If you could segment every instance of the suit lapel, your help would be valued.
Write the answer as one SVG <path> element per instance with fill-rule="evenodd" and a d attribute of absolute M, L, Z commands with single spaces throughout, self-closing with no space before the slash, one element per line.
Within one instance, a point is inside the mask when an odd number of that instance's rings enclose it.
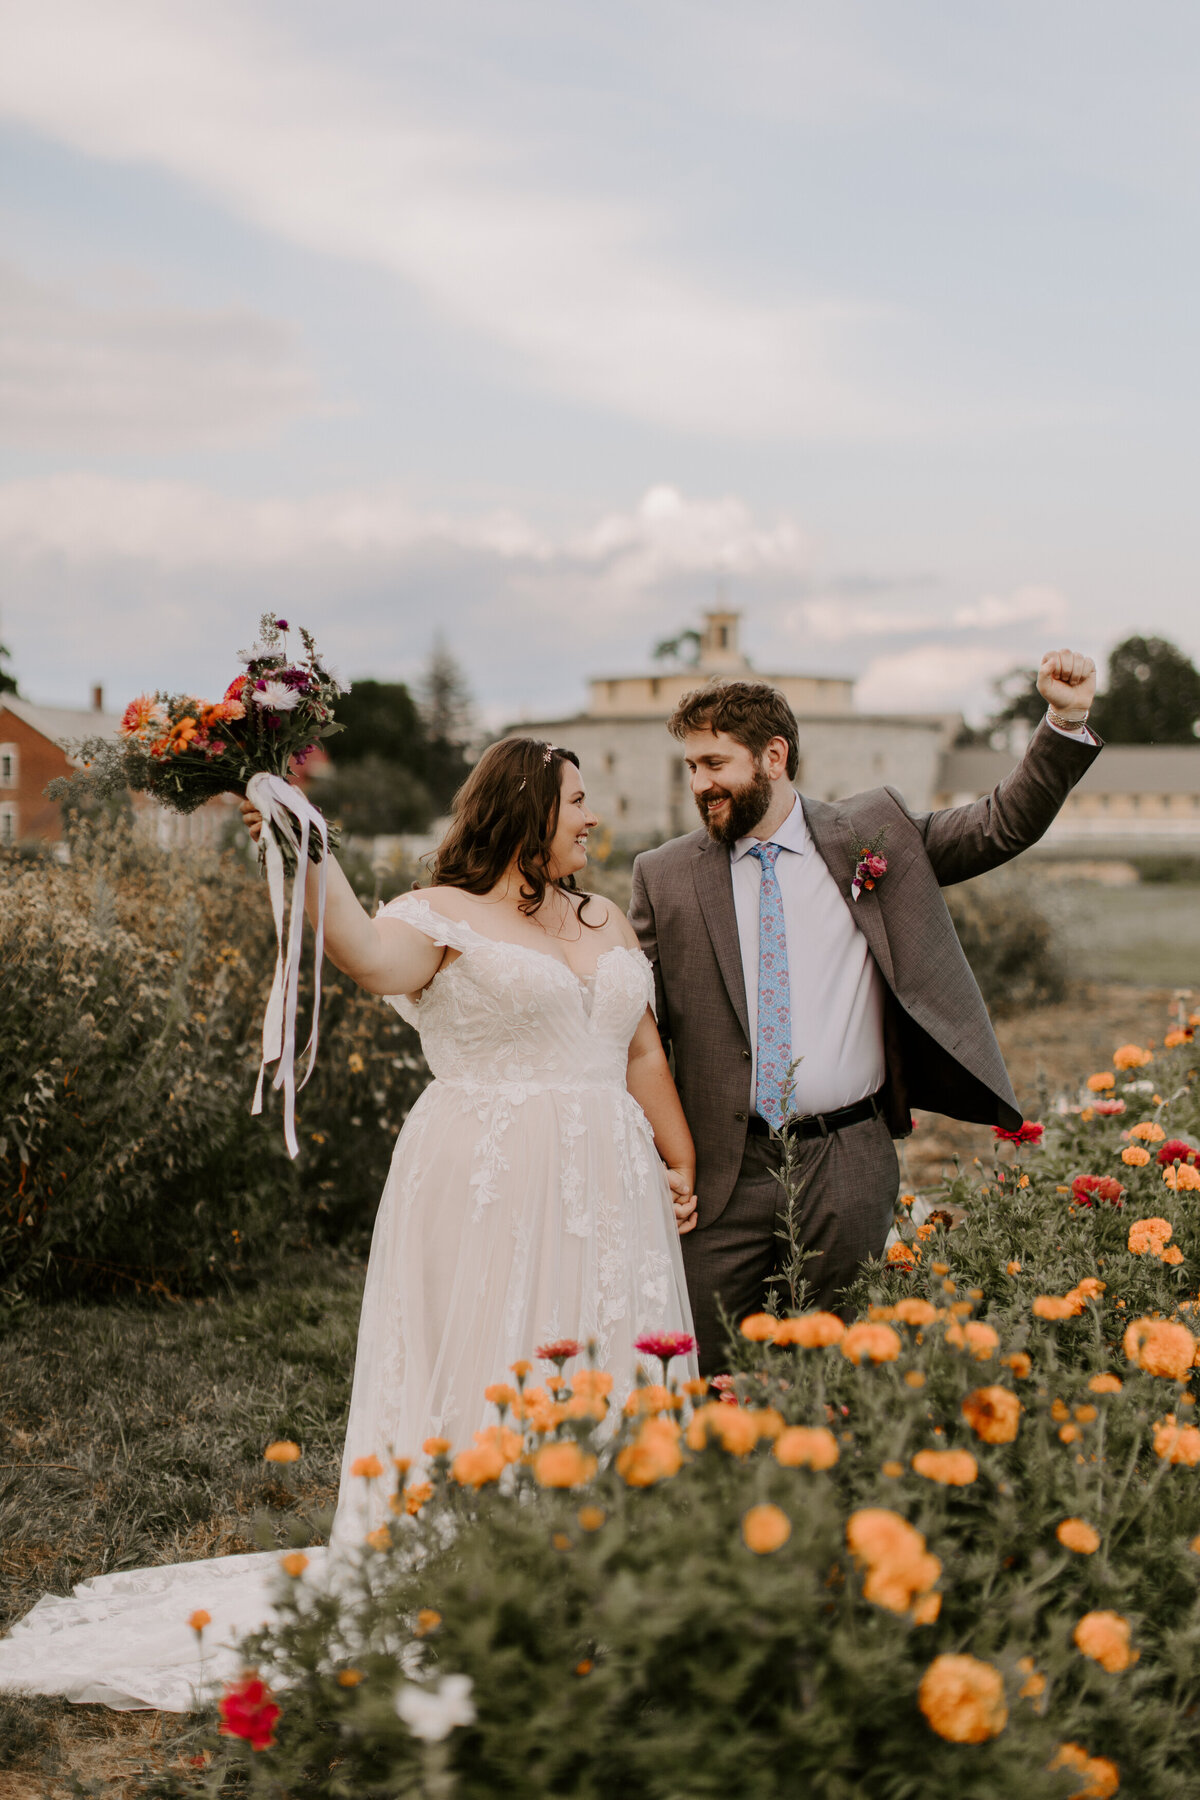
<path fill-rule="evenodd" d="M 863 891 L 855 902 L 850 893 L 861 844 L 856 840 L 853 823 L 847 815 L 832 805 L 802 796 L 801 801 L 810 835 L 849 909 L 855 924 L 864 936 L 885 979 L 894 991 L 894 970 L 877 889 Z"/>
<path fill-rule="evenodd" d="M 747 1001 L 737 926 L 728 848 L 708 839 L 700 844 L 694 864 L 694 879 L 700 907 L 725 985 L 748 1042 L 749 1038 Z"/>

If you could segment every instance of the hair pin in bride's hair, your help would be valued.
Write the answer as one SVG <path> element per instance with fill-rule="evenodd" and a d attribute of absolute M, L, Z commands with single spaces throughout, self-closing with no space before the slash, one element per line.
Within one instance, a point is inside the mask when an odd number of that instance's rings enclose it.
<path fill-rule="evenodd" d="M 552 744 L 548 742 L 544 744 L 544 750 L 543 761 L 545 766 L 549 766 L 552 760 L 556 747 Z M 526 786 L 526 778 L 522 777 L 520 784 L 519 782 L 518 792 L 523 791 Z"/>

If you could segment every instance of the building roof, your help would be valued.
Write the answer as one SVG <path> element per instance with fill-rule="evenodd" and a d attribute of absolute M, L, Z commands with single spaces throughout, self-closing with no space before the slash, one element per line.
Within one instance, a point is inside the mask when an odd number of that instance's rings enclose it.
<path fill-rule="evenodd" d="M 1101 794 L 1200 794 L 1200 746 L 1107 746 L 1078 783 L 1079 790 Z M 1012 752 L 975 748 L 946 751 L 939 776 L 939 787 L 944 793 L 989 792 L 1019 761 Z"/>
<path fill-rule="evenodd" d="M 0 712 L 7 710 L 31 728 L 52 742 L 61 745 L 97 736 L 114 737 L 120 727 L 121 715 L 92 709 L 77 709 L 35 704 L 8 694 L 0 695 Z"/>

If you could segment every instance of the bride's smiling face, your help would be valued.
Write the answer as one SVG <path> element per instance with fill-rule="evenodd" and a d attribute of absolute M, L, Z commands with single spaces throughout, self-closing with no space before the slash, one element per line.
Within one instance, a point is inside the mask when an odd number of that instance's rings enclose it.
<path fill-rule="evenodd" d="M 583 869 L 587 861 L 587 833 L 599 823 L 597 817 L 587 805 L 584 787 L 579 770 L 565 759 L 561 765 L 561 774 L 558 821 L 547 851 L 547 873 L 551 881 L 558 881 Z"/>

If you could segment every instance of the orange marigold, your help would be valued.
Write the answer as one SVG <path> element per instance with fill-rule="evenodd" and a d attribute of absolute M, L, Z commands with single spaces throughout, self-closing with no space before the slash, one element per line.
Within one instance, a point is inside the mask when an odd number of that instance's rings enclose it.
<path fill-rule="evenodd" d="M 606 1400 L 613 1388 L 613 1376 L 606 1371 L 583 1366 L 575 1372 L 570 1385 L 574 1394 L 595 1400 Z"/>
<path fill-rule="evenodd" d="M 502 1411 L 514 1405 L 518 1397 L 515 1389 L 505 1383 L 494 1383 L 485 1388 L 484 1395 L 485 1400 L 498 1406 Z"/>
<path fill-rule="evenodd" d="M 750 1341 L 766 1343 L 773 1341 L 779 1322 L 774 1316 L 764 1312 L 760 1312 L 749 1315 L 740 1322 L 740 1333 Z"/>
<path fill-rule="evenodd" d="M 935 1323 L 939 1315 L 939 1309 L 927 1300 L 913 1297 L 901 1299 L 893 1309 L 893 1316 L 898 1322 L 914 1327 L 922 1327 Z"/>
<path fill-rule="evenodd" d="M 1093 1092 L 1104 1092 L 1111 1089 L 1115 1086 L 1115 1080 L 1112 1074 L 1106 1070 L 1089 1076 L 1086 1083 L 1087 1088 Z"/>
<path fill-rule="evenodd" d="M 1149 1374 L 1175 1380 L 1185 1380 L 1195 1360 L 1196 1340 L 1185 1326 L 1165 1320 L 1143 1317 L 1131 1322 L 1124 1333 L 1123 1346 L 1126 1358 Z"/>
<path fill-rule="evenodd" d="M 898 1514 L 886 1508 L 865 1508 L 852 1513 L 846 1524 L 846 1543 L 857 1564 L 866 1570 L 862 1594 L 871 1603 L 897 1613 L 907 1612 L 933 1588 L 941 1572 L 941 1562 L 927 1551 L 925 1537 Z"/>
<path fill-rule="evenodd" d="M 590 1505 L 581 1507 L 577 1515 L 578 1522 L 582 1530 L 590 1533 L 599 1530 L 605 1522 L 607 1516 L 603 1508 Z"/>
<path fill-rule="evenodd" d="M 1200 1463 L 1200 1428 L 1193 1426 L 1179 1426 L 1174 1414 L 1170 1414 L 1154 1425 L 1153 1446 L 1158 1457 L 1172 1464 L 1193 1467 Z"/>
<path fill-rule="evenodd" d="M 685 1441 L 692 1450 L 702 1450 L 711 1443 L 716 1443 L 729 1454 L 743 1456 L 755 1448 L 759 1440 L 758 1424 L 749 1409 L 720 1402 L 710 1402 L 697 1409 L 688 1424 Z"/>
<path fill-rule="evenodd" d="M 439 1436 L 432 1436 L 424 1441 L 422 1447 L 423 1453 L 435 1459 L 446 1456 L 452 1447 L 450 1440 Z"/>
<path fill-rule="evenodd" d="M 535 1478 L 541 1486 L 552 1488 L 573 1488 L 590 1480 L 595 1473 L 597 1464 L 595 1456 L 582 1451 L 577 1443 L 568 1441 L 545 1445 L 534 1454 L 532 1467 Z"/>
<path fill-rule="evenodd" d="M 945 1341 L 953 1347 L 967 1349 L 975 1360 L 988 1360 L 998 1351 L 1000 1342 L 999 1335 L 993 1327 L 981 1321 L 967 1320 L 961 1323 L 956 1320 L 946 1327 Z"/>
<path fill-rule="evenodd" d="M 1048 1767 L 1051 1772 L 1065 1767 L 1087 1777 L 1087 1785 L 1076 1789 L 1074 1800 L 1109 1800 L 1119 1789 L 1119 1768 L 1110 1759 L 1102 1757 L 1090 1757 L 1082 1747 L 1072 1742 L 1062 1744 Z"/>
<path fill-rule="evenodd" d="M 1177 1166 L 1168 1165 L 1161 1170 L 1164 1182 L 1172 1191 L 1200 1191 L 1200 1169 L 1188 1163 L 1182 1163 Z"/>
<path fill-rule="evenodd" d="M 839 1448 L 833 1433 L 824 1427 L 807 1427 L 795 1426 L 784 1429 L 775 1440 L 774 1453 L 776 1460 L 784 1467 L 809 1467 L 815 1470 L 825 1470 L 833 1466 L 839 1459 Z"/>
<path fill-rule="evenodd" d="M 1132 1648 L 1130 1643 L 1131 1629 L 1129 1621 L 1114 1611 L 1102 1610 L 1088 1612 L 1078 1622 L 1073 1633 L 1074 1642 L 1082 1654 L 1097 1662 L 1110 1673 L 1122 1672 L 1138 1660 L 1140 1652 Z"/>
<path fill-rule="evenodd" d="M 1037 1295 L 1032 1304 L 1032 1311 L 1036 1317 L 1052 1321 L 1059 1321 L 1077 1316 L 1083 1311 L 1084 1302 L 1082 1297 L 1074 1293 L 1063 1296 Z"/>
<path fill-rule="evenodd" d="M 264 1451 L 264 1460 L 278 1464 L 289 1464 L 299 1460 L 301 1453 L 300 1447 L 291 1440 L 278 1440 L 269 1444 Z"/>
<path fill-rule="evenodd" d="M 1173 1234 L 1173 1228 L 1169 1221 L 1159 1217 L 1151 1217 L 1134 1221 L 1129 1228 L 1127 1247 L 1132 1254 L 1158 1256 Z"/>
<path fill-rule="evenodd" d="M 1123 1384 L 1116 1375 L 1105 1372 L 1100 1372 L 1089 1378 L 1087 1385 L 1090 1391 L 1097 1393 L 1113 1393 L 1121 1391 Z"/>
<path fill-rule="evenodd" d="M 1027 1655 L 1018 1659 L 1017 1670 L 1025 1678 L 1019 1690 L 1019 1697 L 1023 1699 L 1040 1700 L 1045 1693 L 1047 1684 L 1045 1676 L 1037 1670 L 1033 1658 Z"/>
<path fill-rule="evenodd" d="M 1119 1070 L 1130 1070 L 1146 1066 L 1153 1060 L 1152 1051 L 1131 1043 L 1119 1047 L 1113 1054 L 1113 1066 Z"/>
<path fill-rule="evenodd" d="M 1021 1273 L 1022 1266 L 1019 1260 L 1013 1259 L 1008 1262 L 1006 1266 L 1006 1272 L 1011 1276 L 1015 1276 Z"/>
<path fill-rule="evenodd" d="M 753 1506 L 744 1514 L 741 1527 L 743 1539 L 747 1547 L 756 1554 L 770 1554 L 780 1549 L 791 1537 L 792 1525 L 785 1512 L 777 1505 L 766 1503 Z"/>
<path fill-rule="evenodd" d="M 1121 1159 L 1127 1166 L 1140 1167 L 1147 1165 L 1150 1161 L 1150 1153 L 1140 1146 L 1130 1144 L 1121 1153 Z"/>
<path fill-rule="evenodd" d="M 642 1415 L 656 1415 L 665 1411 L 678 1410 L 682 1407 L 682 1397 L 661 1384 L 644 1384 L 633 1389 L 624 1403 L 623 1411 L 627 1417 Z"/>
<path fill-rule="evenodd" d="M 837 1315 L 826 1312 L 816 1312 L 778 1320 L 774 1334 L 775 1345 L 809 1348 L 824 1347 L 840 1342 L 847 1328 Z"/>
<path fill-rule="evenodd" d="M 945 1740 L 958 1743 L 981 1743 L 997 1735 L 1004 1729 L 1008 1718 L 1002 1675 L 994 1666 L 966 1654 L 942 1654 L 932 1661 L 921 1680 L 918 1697 L 920 1708 L 932 1729 Z"/>
<path fill-rule="evenodd" d="M 1179 1266 L 1183 1260 L 1183 1252 L 1177 1244 L 1171 1244 L 1162 1252 L 1161 1261 L 1168 1266 Z"/>
<path fill-rule="evenodd" d="M 371 1480 L 380 1477 L 383 1473 L 383 1466 L 378 1457 L 372 1454 L 356 1458 L 352 1461 L 350 1472 L 353 1477 Z"/>
<path fill-rule="evenodd" d="M 299 1577 L 309 1565 L 309 1558 L 301 1551 L 292 1551 L 281 1557 L 281 1566 L 287 1575 L 294 1579 Z"/>
<path fill-rule="evenodd" d="M 966 1486 L 975 1481 L 978 1474 L 978 1466 L 975 1459 L 969 1452 L 962 1450 L 950 1450 L 940 1451 L 925 1449 L 916 1453 L 912 1460 L 912 1466 L 915 1472 L 929 1479 L 944 1485 Z"/>
<path fill-rule="evenodd" d="M 450 1472 L 453 1480 L 462 1486 L 471 1486 L 477 1490 L 484 1485 L 497 1481 L 505 1468 L 506 1460 L 499 1447 L 493 1444 L 477 1443 L 474 1447 L 462 1450 L 452 1460 Z"/>
<path fill-rule="evenodd" d="M 889 1325 L 859 1322 L 849 1327 L 839 1344 L 842 1354 L 858 1366 L 865 1360 L 875 1364 L 897 1360 L 901 1352 L 901 1339 Z"/>
<path fill-rule="evenodd" d="M 985 1443 L 1000 1444 L 1012 1442 L 1017 1435 L 1021 1405 L 1017 1398 L 1009 1389 L 996 1385 L 975 1389 L 965 1397 L 961 1404 L 961 1410 L 974 1431 Z"/>
<path fill-rule="evenodd" d="M 1165 1140 L 1166 1134 L 1163 1128 L 1154 1121 L 1147 1120 L 1139 1123 L 1131 1128 L 1128 1135 L 1131 1140 L 1136 1140 L 1146 1143 L 1159 1143 Z"/>
<path fill-rule="evenodd" d="M 919 1247 L 899 1241 L 888 1247 L 885 1260 L 890 1266 L 911 1269 L 920 1261 L 922 1253 Z"/>
<path fill-rule="evenodd" d="M 1002 1365 L 1008 1367 L 1016 1379 L 1027 1379 L 1031 1373 L 1032 1363 L 1030 1356 L 1024 1350 L 1007 1354 L 999 1359 Z"/>
<path fill-rule="evenodd" d="M 404 1510 L 411 1516 L 415 1516 L 428 1501 L 432 1498 L 433 1490 L 432 1484 L 426 1481 L 409 1484 L 404 1493 Z"/>
<path fill-rule="evenodd" d="M 1056 1537 L 1064 1547 L 1078 1554 L 1087 1555 L 1093 1554 L 1100 1546 L 1100 1536 L 1092 1526 L 1082 1519 L 1072 1517 L 1061 1521 L 1056 1530 Z"/>
<path fill-rule="evenodd" d="M 661 1417 L 649 1417 L 644 1420 L 635 1439 L 623 1447 L 616 1458 L 616 1470 L 629 1487 L 647 1487 L 677 1474 L 682 1464 L 679 1426 L 672 1420 Z"/>

